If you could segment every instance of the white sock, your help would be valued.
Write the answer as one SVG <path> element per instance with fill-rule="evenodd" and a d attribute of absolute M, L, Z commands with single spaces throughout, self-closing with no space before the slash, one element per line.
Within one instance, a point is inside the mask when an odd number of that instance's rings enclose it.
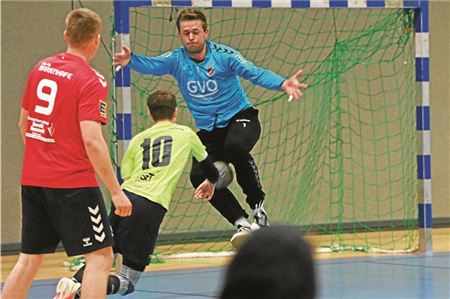
<path fill-rule="evenodd" d="M 243 217 L 239 218 L 239 219 L 234 222 L 236 223 L 234 223 L 236 227 L 241 226 L 250 227 L 251 225 L 245 217 Z"/>

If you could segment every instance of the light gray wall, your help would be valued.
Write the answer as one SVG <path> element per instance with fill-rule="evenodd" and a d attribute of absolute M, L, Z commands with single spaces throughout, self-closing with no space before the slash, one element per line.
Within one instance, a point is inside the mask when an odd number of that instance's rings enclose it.
<path fill-rule="evenodd" d="M 64 28 L 64 18 L 72 6 L 72 1 L 1 1 L 1 8 L 1 80 L 1 198 L 1 244 L 20 243 L 20 177 L 22 154 L 22 144 L 17 128 L 21 100 L 28 72 L 33 65 L 40 59 L 66 49 L 62 36 Z M 432 146 L 433 212 L 435 217 L 450 218 L 450 133 L 449 121 L 450 109 L 450 4 L 445 1 L 432 1 L 430 9 L 431 81 Z M 109 17 L 112 13 L 112 1 L 81 1 L 85 6 L 98 12 L 102 17 L 104 23 L 102 36 L 108 49 L 111 40 L 109 34 L 110 30 Z M 108 53 L 102 46 L 92 65 L 111 81 Z M 79 7 L 79 3 L 74 1 L 75 7 Z"/>
<path fill-rule="evenodd" d="M 450 217 L 450 108 L 450 4 L 447 0 L 441 1 L 436 1 L 430 0 L 430 47 L 431 89 L 431 128 L 432 132 L 431 136 L 432 156 L 432 181 L 433 217 Z"/>

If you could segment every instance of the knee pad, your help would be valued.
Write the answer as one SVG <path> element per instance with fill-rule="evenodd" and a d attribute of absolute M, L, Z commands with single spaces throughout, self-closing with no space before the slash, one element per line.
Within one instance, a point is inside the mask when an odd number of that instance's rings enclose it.
<path fill-rule="evenodd" d="M 123 261 L 122 266 L 126 266 L 126 268 L 124 270 L 142 272 L 144 271 L 147 265 L 145 264 L 136 263 L 131 261 L 125 257 L 124 257 Z M 122 272 L 122 269 L 121 270 Z"/>

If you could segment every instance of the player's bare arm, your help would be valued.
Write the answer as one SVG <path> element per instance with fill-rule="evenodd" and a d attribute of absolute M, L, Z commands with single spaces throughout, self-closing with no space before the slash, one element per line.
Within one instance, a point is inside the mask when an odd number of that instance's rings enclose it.
<path fill-rule="evenodd" d="M 25 136 L 27 128 L 28 110 L 21 108 L 21 112 L 18 127 L 19 125 L 19 128 L 24 145 L 26 141 L 26 140 Z"/>
<path fill-rule="evenodd" d="M 118 53 L 115 53 L 113 57 L 113 65 L 115 66 L 119 66 L 124 67 L 130 62 L 131 58 L 131 51 L 129 47 L 123 46 L 122 49 L 122 51 Z"/>
<path fill-rule="evenodd" d="M 302 89 L 304 89 L 308 87 L 308 85 L 299 81 L 300 79 L 303 75 L 303 70 L 298 70 L 294 75 L 283 82 L 281 87 L 283 91 L 285 91 L 290 97 L 289 96 L 289 101 L 291 101 L 294 97 L 297 101 L 298 100 L 303 96 Z"/>
<path fill-rule="evenodd" d="M 132 209 L 131 203 L 125 194 L 123 193 L 114 173 L 109 157 L 107 145 L 103 137 L 100 122 L 87 120 L 80 122 L 80 126 L 83 140 L 87 154 L 95 170 L 111 194 L 113 203 L 116 208 L 115 213 L 120 216 L 125 217 L 131 215 Z"/>

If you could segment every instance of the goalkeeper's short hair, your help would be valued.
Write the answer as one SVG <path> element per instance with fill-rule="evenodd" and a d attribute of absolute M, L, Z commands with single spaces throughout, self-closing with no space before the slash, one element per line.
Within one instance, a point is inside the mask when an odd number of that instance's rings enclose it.
<path fill-rule="evenodd" d="M 202 21 L 202 27 L 205 32 L 207 29 L 207 21 L 206 17 L 201 10 L 200 10 L 193 8 L 189 8 L 180 12 L 180 14 L 178 15 L 176 24 L 178 29 L 178 32 L 180 32 L 180 23 L 181 21 L 200 20 Z"/>

